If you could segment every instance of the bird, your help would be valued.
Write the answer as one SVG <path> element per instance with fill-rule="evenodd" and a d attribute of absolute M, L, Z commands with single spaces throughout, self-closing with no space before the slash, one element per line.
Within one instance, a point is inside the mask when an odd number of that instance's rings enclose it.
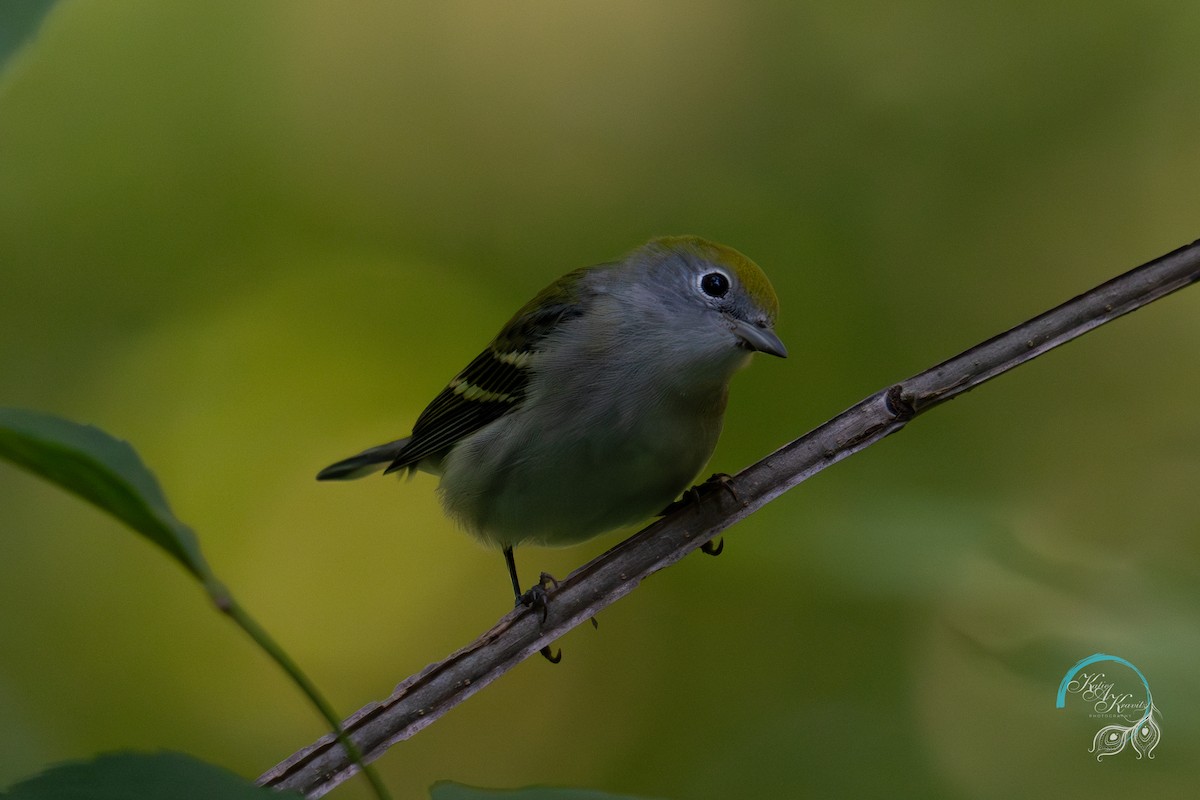
<path fill-rule="evenodd" d="M 365 450 L 320 470 L 317 480 L 346 480 L 374 473 L 424 472 L 439 476 L 438 492 L 444 511 L 468 533 L 503 552 L 516 604 L 544 603 L 544 591 L 522 591 L 512 549 L 519 545 L 567 546 L 649 518 L 673 502 L 695 480 L 710 459 L 720 436 L 731 378 L 758 352 L 785 359 L 788 351 L 774 329 L 780 305 L 764 271 L 739 251 L 695 235 L 656 237 L 620 259 L 567 272 L 522 306 L 489 344 L 421 411 L 409 435 Z"/>

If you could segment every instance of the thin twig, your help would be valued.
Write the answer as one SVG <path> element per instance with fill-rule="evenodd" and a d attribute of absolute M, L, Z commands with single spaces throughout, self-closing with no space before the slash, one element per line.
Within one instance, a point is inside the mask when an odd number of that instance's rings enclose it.
<path fill-rule="evenodd" d="M 903 428 L 913 417 L 1094 328 L 1200 280 L 1200 241 L 1135 269 L 901 383 L 873 395 L 733 477 L 737 500 L 728 492 L 714 492 L 656 522 L 572 573 L 552 592 L 547 622 L 539 625 L 540 613 L 518 608 L 472 643 L 402 682 L 388 699 L 362 708 L 343 724 L 369 763 L 397 743 L 412 736 L 507 671 L 630 592 L 647 576 L 672 564 L 714 538 L 718 533 L 823 469 Z M 268 771 L 258 781 L 265 786 L 299 790 L 312 799 L 323 795 L 356 771 L 333 736 L 326 736 Z"/>

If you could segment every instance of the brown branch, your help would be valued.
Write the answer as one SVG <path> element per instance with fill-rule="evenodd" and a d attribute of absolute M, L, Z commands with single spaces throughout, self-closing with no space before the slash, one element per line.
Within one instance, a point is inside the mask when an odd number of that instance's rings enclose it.
<path fill-rule="evenodd" d="M 1200 242 L 1195 242 L 1120 276 L 891 388 L 878 392 L 733 477 L 737 500 L 728 492 L 714 492 L 647 527 L 568 576 L 551 595 L 547 620 L 541 625 L 538 614 L 526 609 L 514 610 L 474 642 L 402 682 L 388 699 L 366 706 L 343 723 L 368 762 L 419 731 L 522 661 L 633 590 L 644 578 L 680 560 L 730 526 L 819 471 L 903 428 L 913 417 L 1094 328 L 1200 280 Z M 335 739 L 329 734 L 263 774 L 260 785 L 301 791 L 308 797 L 321 797 L 356 771 Z"/>

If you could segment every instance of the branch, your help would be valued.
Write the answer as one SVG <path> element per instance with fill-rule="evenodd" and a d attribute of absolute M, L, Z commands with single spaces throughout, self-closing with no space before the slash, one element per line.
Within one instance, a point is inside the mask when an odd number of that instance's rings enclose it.
<path fill-rule="evenodd" d="M 912 418 L 1103 324 L 1200 280 L 1200 244 L 1199 240 L 1122 275 L 915 376 L 871 396 L 733 477 L 737 498 L 726 492 L 714 492 L 645 528 L 571 574 L 552 592 L 547 621 L 541 625 L 538 613 L 518 607 L 472 643 L 402 682 L 388 699 L 363 707 L 343 724 L 369 763 L 396 743 L 406 740 L 519 663 L 632 591 L 646 577 L 674 563 L 791 488 L 829 466 L 903 428 Z M 321 797 L 356 771 L 335 739 L 328 735 L 267 771 L 258 781 L 265 786 L 302 791 L 309 798 Z"/>

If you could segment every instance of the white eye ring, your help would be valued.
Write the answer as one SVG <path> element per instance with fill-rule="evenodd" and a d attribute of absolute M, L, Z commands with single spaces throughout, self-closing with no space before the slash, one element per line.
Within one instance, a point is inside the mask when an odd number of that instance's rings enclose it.
<path fill-rule="evenodd" d="M 698 287 L 706 296 L 716 299 L 724 298 L 728 293 L 732 284 L 730 277 L 724 271 L 717 269 L 712 269 L 701 275 L 698 281 Z"/>

